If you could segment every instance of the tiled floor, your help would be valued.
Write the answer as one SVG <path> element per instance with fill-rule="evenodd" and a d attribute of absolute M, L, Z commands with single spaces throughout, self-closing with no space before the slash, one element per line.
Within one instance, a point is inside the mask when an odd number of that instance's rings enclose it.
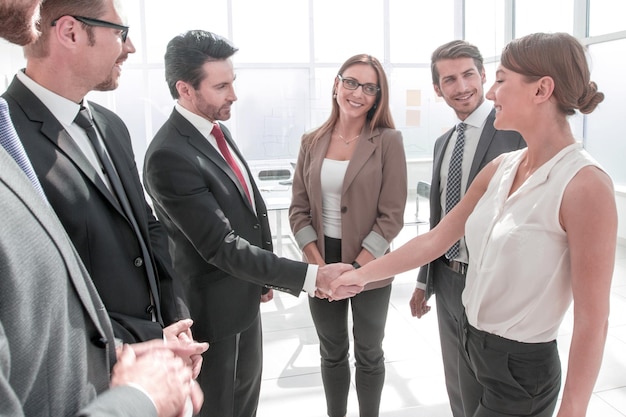
<path fill-rule="evenodd" d="M 435 309 L 419 320 L 411 317 L 408 302 L 414 287 L 416 270 L 396 277 L 392 292 L 385 337 L 386 377 L 380 413 L 381 417 L 446 417 L 452 416 L 447 403 L 440 352 Z M 262 306 L 264 333 L 264 371 L 258 417 L 269 417 L 289 415 L 301 417 L 326 417 L 325 403 L 319 368 L 318 340 L 310 317 L 306 297 L 295 297 L 275 291 L 275 300 Z M 626 247 L 619 247 L 612 289 L 610 326 L 603 364 L 588 411 L 588 417 L 613 417 L 626 416 Z M 562 325 L 558 341 L 565 376 L 572 323 L 570 311 Z M 349 396 L 348 417 L 359 416 L 354 385 Z M 416 235 L 416 225 L 406 227 L 394 244 L 401 244 Z M 283 256 L 295 258 L 299 256 L 292 244 L 287 240 L 283 245 Z"/>

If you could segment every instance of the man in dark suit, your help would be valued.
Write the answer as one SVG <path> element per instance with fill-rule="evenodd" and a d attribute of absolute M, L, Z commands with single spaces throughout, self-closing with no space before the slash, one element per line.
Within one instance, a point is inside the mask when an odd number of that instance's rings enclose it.
<path fill-rule="evenodd" d="M 191 391 L 191 369 L 158 341 L 122 348 L 117 364 L 112 328 L 104 307 L 80 259 L 57 217 L 50 208 L 34 174 L 11 122 L 5 100 L 0 98 L 0 216 L 0 415 L 5 416 L 164 416 L 179 416 Z M 0 36 L 20 44 L 31 42 L 37 37 L 32 16 L 39 7 L 39 0 L 0 1 Z"/>
<path fill-rule="evenodd" d="M 443 98 L 454 111 L 458 120 L 457 125 L 463 124 L 464 147 L 459 150 L 462 158 L 459 164 L 461 170 L 460 183 L 460 198 L 464 194 L 477 173 L 489 162 L 502 153 L 526 147 L 523 139 L 517 132 L 497 131 L 493 126 L 495 111 L 490 103 L 485 101 L 483 86 L 486 80 L 482 56 L 476 47 L 464 41 L 457 40 L 442 45 L 433 52 L 431 59 L 431 69 L 434 89 L 437 95 Z M 458 326 L 464 312 L 461 297 L 464 288 L 469 254 L 462 239 L 458 246 L 458 252 L 450 255 L 451 251 L 446 255 L 420 269 L 416 288 L 410 302 L 412 314 L 419 318 L 430 310 L 427 301 L 432 294 L 436 294 L 436 306 L 447 391 L 454 417 L 464 417 L 458 377 L 458 357 L 459 345 Z M 460 135 L 455 126 L 436 140 L 434 148 L 433 171 L 430 196 L 430 227 L 435 227 L 451 206 L 446 207 L 446 197 L 450 191 L 448 180 L 455 146 Z"/>
<path fill-rule="evenodd" d="M 145 199 L 137 171 L 128 130 L 119 117 L 103 107 L 83 99 L 92 90 L 111 90 L 117 87 L 123 61 L 135 50 L 117 7 L 119 3 L 112 0 L 85 2 L 59 0 L 43 3 L 41 10 L 41 38 L 24 49 L 27 60 L 26 70 L 19 72 L 3 96 L 8 102 L 13 122 L 51 205 L 56 212 L 85 264 L 112 319 L 116 337 L 131 342 L 163 337 L 162 328 L 189 316 L 180 285 L 174 278 L 168 251 L 165 231 L 155 218 Z M 87 121 L 92 115 L 96 142 L 105 147 L 104 158 L 99 154 L 87 131 L 75 119 L 83 106 L 88 108 Z M 105 158 L 110 158 L 113 169 L 106 169 Z"/>
<path fill-rule="evenodd" d="M 147 150 L 144 168 L 144 179 L 147 192 L 152 198 L 157 215 L 168 231 L 175 270 L 184 278 L 191 314 L 196 324 L 194 331 L 198 340 L 209 341 L 211 348 L 204 354 L 204 364 L 199 379 L 208 405 L 201 410 L 201 416 L 232 417 L 251 417 L 256 415 L 261 379 L 262 355 L 262 340 L 259 303 L 272 298 L 272 287 L 297 296 L 304 289 L 314 295 L 316 288 L 327 291 L 330 277 L 352 266 L 336 264 L 320 268 L 278 257 L 272 253 L 272 240 L 265 205 L 246 163 L 227 129 L 217 121 L 230 119 L 231 104 L 237 99 L 232 85 L 235 78 L 231 57 L 237 50 L 225 39 L 206 31 L 191 31 L 170 40 L 165 55 L 166 82 L 177 103 L 170 117 L 158 132 Z"/>

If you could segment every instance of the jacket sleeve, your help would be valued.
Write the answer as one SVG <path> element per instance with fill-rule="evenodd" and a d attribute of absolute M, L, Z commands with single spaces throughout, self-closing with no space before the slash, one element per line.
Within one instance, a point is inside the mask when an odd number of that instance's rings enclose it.
<path fill-rule="evenodd" d="M 263 286 L 271 284 L 275 288 L 298 295 L 302 289 L 307 268 L 306 264 L 284 258 L 280 258 L 271 252 L 253 245 L 234 231 L 225 212 L 234 208 L 226 207 L 222 208 L 204 177 L 212 175 L 194 159 L 177 150 L 169 148 L 160 148 L 151 153 L 145 162 L 145 180 L 151 196 L 154 200 L 167 214 L 175 226 L 193 246 L 198 253 L 204 260 L 232 276 Z"/>
<path fill-rule="evenodd" d="M 404 226 L 404 214 L 407 198 L 407 170 L 405 153 L 401 133 L 396 130 L 388 129 L 383 142 L 382 182 L 378 202 L 378 215 L 371 232 L 364 240 L 362 246 L 377 257 L 384 255 L 391 241 L 397 236 Z M 381 242 L 386 242 L 386 247 L 381 247 Z"/>
<path fill-rule="evenodd" d="M 298 159 L 296 164 L 292 187 L 292 198 L 289 210 L 289 216 L 290 226 L 295 239 L 300 249 L 308 244 L 317 240 L 317 233 L 312 224 L 310 199 L 306 185 L 306 171 L 310 165 L 309 144 L 307 144 L 306 136 L 304 136 L 301 143 Z"/>
<path fill-rule="evenodd" d="M 157 411 L 154 404 L 150 398 L 138 389 L 128 386 L 122 386 L 113 388 L 103 392 L 77 414 L 77 417 L 105 417 L 109 416 L 126 417 L 157 417 Z"/>

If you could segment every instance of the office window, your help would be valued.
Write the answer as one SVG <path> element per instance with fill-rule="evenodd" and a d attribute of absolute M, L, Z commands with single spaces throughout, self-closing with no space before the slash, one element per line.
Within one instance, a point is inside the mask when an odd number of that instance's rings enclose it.
<path fill-rule="evenodd" d="M 501 52 L 505 44 L 505 35 L 504 31 L 505 23 L 505 2 L 501 0 L 465 0 L 465 39 L 469 42 L 477 46 L 484 58 L 498 56 Z"/>
<path fill-rule="evenodd" d="M 382 60 L 384 53 L 384 34 L 383 29 L 384 25 L 384 9 L 382 0 L 370 0 L 366 2 L 359 0 L 316 0 L 311 2 L 313 11 L 314 51 L 314 63 L 341 63 L 351 56 L 362 53 L 367 53 L 373 55 Z"/>
<path fill-rule="evenodd" d="M 573 0 L 524 0 L 515 2 L 515 30 L 514 37 L 518 38 L 531 33 L 540 32 L 564 32 L 573 34 L 574 6 Z"/>
<path fill-rule="evenodd" d="M 237 77 L 235 86 L 238 97 L 231 120 L 226 123 L 236 132 L 235 136 L 240 149 L 248 160 L 289 159 L 296 160 L 299 148 L 301 135 L 306 131 L 309 96 L 309 69 L 236 69 Z"/>
<path fill-rule="evenodd" d="M 616 51 L 626 51 L 626 39 L 589 46 L 591 56 L 592 78 L 598 85 L 599 91 L 605 92 L 605 100 L 598 105 L 597 109 L 586 118 L 586 136 L 585 147 L 606 169 L 616 183 L 626 184 L 626 168 L 624 164 L 624 155 L 626 155 L 626 141 L 622 135 L 623 105 L 623 99 L 626 95 L 626 83 L 620 81 L 626 72 L 626 61 L 622 59 L 616 59 Z"/>
<path fill-rule="evenodd" d="M 622 0 L 590 0 L 589 5 L 589 36 L 596 36 L 614 32 L 622 31 L 626 31 L 626 24 L 625 20 L 626 12 L 626 3 Z"/>
<path fill-rule="evenodd" d="M 207 30 L 228 38 L 229 34 L 229 25 L 227 9 L 227 0 L 213 0 L 209 2 L 193 0 L 176 0 L 174 8 L 171 0 L 124 0 L 123 5 L 133 24 L 130 34 L 136 46 L 142 45 L 144 49 L 138 49 L 138 55 L 146 54 L 148 63 L 162 63 L 167 43 L 175 36 L 186 31 L 196 29 Z M 144 40 L 141 28 L 145 28 L 146 38 Z M 143 17 L 138 13 L 143 11 Z"/>
<path fill-rule="evenodd" d="M 304 63 L 309 61 L 309 17 L 308 0 L 266 0 L 262 1 L 232 0 L 233 8 L 233 32 L 232 41 L 239 49 L 237 60 L 242 63 Z"/>
<path fill-rule="evenodd" d="M 390 60 L 395 63 L 428 63 L 432 52 L 437 46 L 454 39 L 454 4 L 452 0 L 442 0 L 435 2 L 420 2 L 413 0 L 394 0 L 389 2 Z"/>

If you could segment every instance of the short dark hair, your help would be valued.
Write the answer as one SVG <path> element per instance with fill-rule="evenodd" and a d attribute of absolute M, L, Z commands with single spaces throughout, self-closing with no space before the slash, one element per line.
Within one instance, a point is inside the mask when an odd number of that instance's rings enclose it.
<path fill-rule="evenodd" d="M 476 67 L 481 74 L 484 69 L 483 62 L 483 58 L 478 48 L 466 41 L 462 40 L 454 40 L 438 47 L 432 54 L 431 59 L 431 71 L 433 84 L 439 86 L 439 79 L 440 75 L 437 68 L 436 63 L 441 60 L 447 59 L 472 58 Z"/>
<path fill-rule="evenodd" d="M 239 50 L 226 39 L 213 33 L 202 30 L 192 30 L 174 37 L 168 44 L 164 58 L 165 68 L 165 78 L 173 98 L 178 100 L 179 96 L 176 86 L 177 81 L 183 81 L 188 83 L 197 90 L 205 75 L 201 67 L 207 62 L 226 60 Z"/>

